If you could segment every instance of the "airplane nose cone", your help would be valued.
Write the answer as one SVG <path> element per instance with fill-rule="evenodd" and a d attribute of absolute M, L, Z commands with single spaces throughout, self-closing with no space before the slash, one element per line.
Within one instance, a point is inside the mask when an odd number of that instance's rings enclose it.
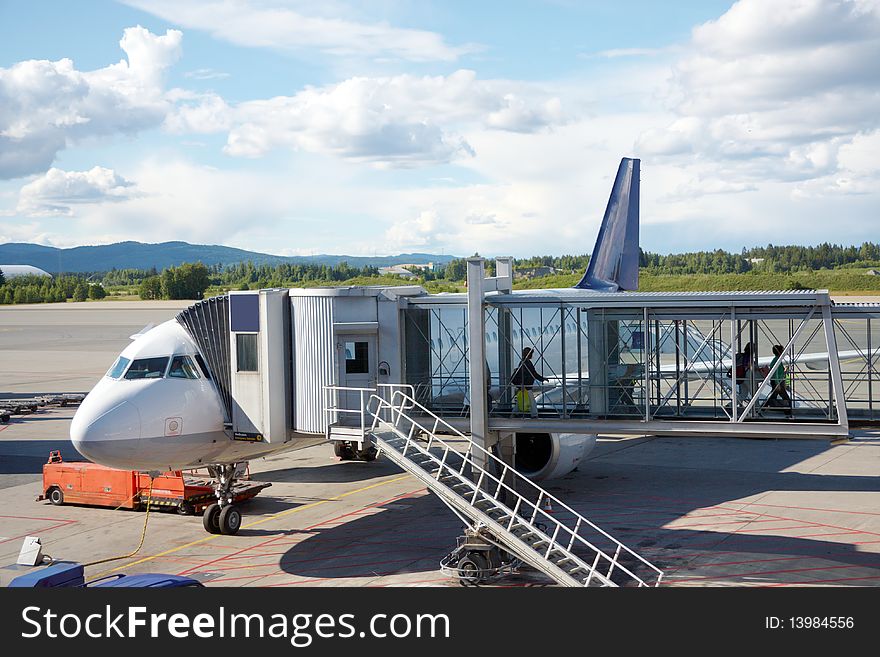
<path fill-rule="evenodd" d="M 124 401 L 100 413 L 86 405 L 79 408 L 72 422 L 70 432 L 72 444 L 83 456 L 93 462 L 113 468 L 129 469 L 136 462 L 141 434 L 141 419 L 137 407 L 129 401 Z"/>

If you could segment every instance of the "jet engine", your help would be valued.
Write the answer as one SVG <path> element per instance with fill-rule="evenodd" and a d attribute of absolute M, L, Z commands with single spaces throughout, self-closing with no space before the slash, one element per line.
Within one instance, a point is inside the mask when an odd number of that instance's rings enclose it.
<path fill-rule="evenodd" d="M 518 432 L 516 436 L 516 449 L 515 466 L 517 471 L 535 481 L 562 477 L 575 469 L 578 465 L 596 446 L 597 435 L 563 433 L 536 433 Z"/>

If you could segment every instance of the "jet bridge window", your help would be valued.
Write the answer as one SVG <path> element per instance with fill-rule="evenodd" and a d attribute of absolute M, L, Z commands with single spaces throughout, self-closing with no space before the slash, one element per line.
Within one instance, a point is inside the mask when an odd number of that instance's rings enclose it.
<path fill-rule="evenodd" d="M 169 357 L 153 357 L 155 358 L 135 359 L 126 373 L 124 378 L 129 380 L 163 378 L 169 361 Z"/>
<path fill-rule="evenodd" d="M 365 341 L 360 341 L 356 342 L 345 342 L 345 368 L 346 374 L 365 374 L 369 373 L 369 343 Z"/>
<path fill-rule="evenodd" d="M 257 344 L 257 334 L 246 334 L 238 333 L 236 336 L 236 350 L 237 372 L 258 372 Z"/>
<path fill-rule="evenodd" d="M 119 379 L 122 375 L 128 365 L 131 361 L 124 357 L 120 356 L 111 368 L 107 373 L 107 377 L 114 379 Z"/>
<path fill-rule="evenodd" d="M 181 355 L 173 357 L 168 373 L 168 378 L 196 379 L 200 378 L 195 365 L 190 357 Z"/>

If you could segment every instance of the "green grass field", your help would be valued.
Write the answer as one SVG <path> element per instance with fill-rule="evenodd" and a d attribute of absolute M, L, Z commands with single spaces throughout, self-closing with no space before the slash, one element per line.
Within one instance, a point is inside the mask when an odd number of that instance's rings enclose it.
<path fill-rule="evenodd" d="M 640 291 L 733 291 L 826 289 L 837 295 L 880 295 L 880 276 L 869 276 L 862 270 L 841 269 L 781 274 L 755 273 L 714 275 L 710 274 L 678 275 L 649 273 L 643 270 L 640 274 Z M 442 280 L 423 282 L 416 280 L 407 280 L 393 276 L 378 276 L 374 277 L 358 277 L 339 282 L 317 281 L 307 281 L 296 283 L 290 287 L 364 286 L 373 285 L 423 285 L 430 293 L 449 292 L 462 292 L 467 289 L 463 282 Z M 514 289 L 562 288 L 574 286 L 581 279 L 581 273 L 573 274 L 560 274 L 525 280 L 516 280 Z M 108 289 L 108 299 L 125 300 L 136 299 L 137 287 L 118 286 Z M 238 287 L 226 285 L 218 286 L 208 287 L 205 297 L 222 294 Z"/>
<path fill-rule="evenodd" d="M 663 291 L 732 291 L 826 289 L 835 294 L 880 294 L 880 276 L 869 276 L 862 270 L 843 269 L 839 270 L 824 270 L 786 274 L 749 273 L 743 274 L 700 274 L 686 275 L 652 274 L 642 270 L 639 279 L 639 289 L 644 292 Z M 581 274 L 566 274 L 549 276 L 523 281 L 517 281 L 514 287 L 520 289 L 571 287 L 579 281 Z"/>

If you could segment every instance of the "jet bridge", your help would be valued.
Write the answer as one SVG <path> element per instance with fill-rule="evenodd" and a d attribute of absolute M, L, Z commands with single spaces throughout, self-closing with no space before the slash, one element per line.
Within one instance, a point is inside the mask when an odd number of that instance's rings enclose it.
<path fill-rule="evenodd" d="M 404 314 L 406 362 L 418 364 L 406 370 L 406 380 L 421 403 L 459 427 L 473 426 L 476 409 L 484 405 L 484 424 L 478 432 L 548 432 L 748 436 L 837 439 L 848 435 L 851 424 L 875 423 L 880 417 L 877 361 L 880 354 L 877 331 L 879 305 L 833 304 L 827 291 L 607 293 L 581 289 L 480 291 L 481 260 L 473 259 L 477 274 L 469 280 L 469 295 L 426 295 L 408 299 Z M 535 370 L 545 378 L 532 391 L 532 408 L 525 409 L 511 380 L 525 348 L 532 348 Z M 773 394 L 775 381 L 784 380 L 788 399 Z"/>
<path fill-rule="evenodd" d="M 834 304 L 826 291 L 608 293 L 578 289 L 510 291 L 508 270 L 494 280 L 481 279 L 492 292 L 472 282 L 468 294 L 429 294 L 417 286 L 242 292 L 207 300 L 181 313 L 179 319 L 196 338 L 226 408 L 228 425 L 243 437 L 284 441 L 298 434 L 322 434 L 328 430 L 325 407 L 360 410 L 365 394 L 387 384 L 407 384 L 418 402 L 462 430 L 485 415 L 482 431 L 706 435 L 844 438 L 852 425 L 880 422 L 880 377 L 878 373 L 880 304 Z M 511 378 L 525 348 L 532 348 L 534 368 L 545 380 L 535 384 L 527 410 Z M 784 380 L 789 399 L 773 395 L 774 381 Z M 334 400 L 325 399 L 325 386 L 334 386 Z M 329 424 L 347 425 L 342 413 Z"/>

